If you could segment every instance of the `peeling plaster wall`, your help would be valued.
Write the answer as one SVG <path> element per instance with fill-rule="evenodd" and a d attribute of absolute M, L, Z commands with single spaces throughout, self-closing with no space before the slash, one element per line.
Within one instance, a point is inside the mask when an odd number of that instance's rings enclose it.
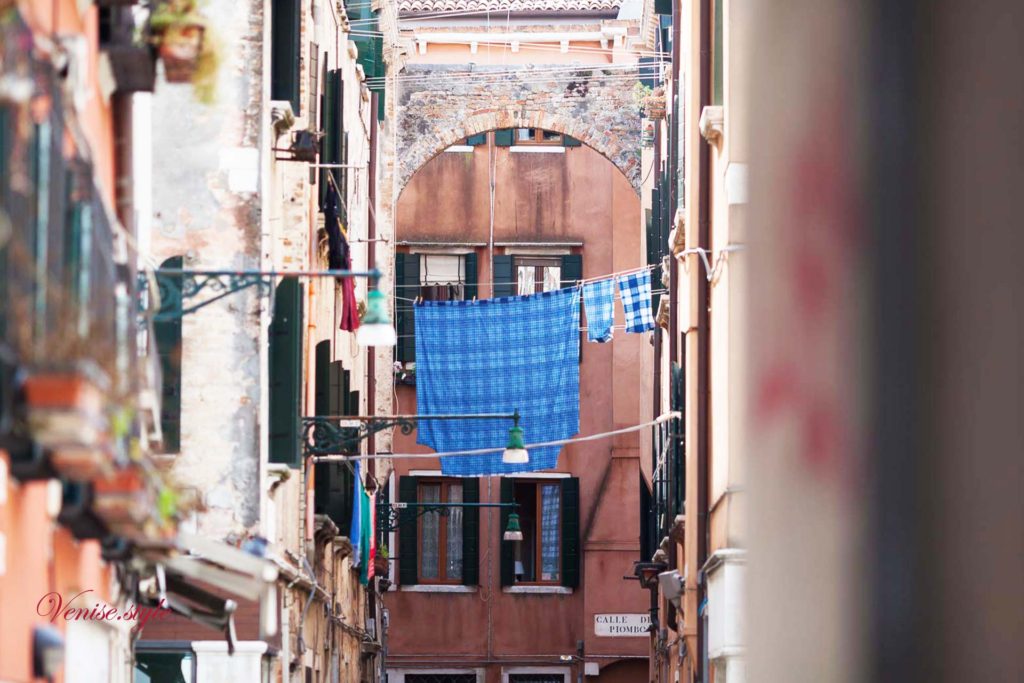
<path fill-rule="evenodd" d="M 190 84 L 159 83 L 153 96 L 153 255 L 158 264 L 170 256 L 183 255 L 185 268 L 258 269 L 261 261 L 260 155 L 263 90 L 263 1 L 211 0 L 204 11 L 216 28 L 226 56 L 218 74 L 215 103 L 198 103 Z M 182 484 L 195 490 L 207 509 L 199 517 L 199 531 L 218 538 L 252 529 L 258 523 L 260 506 L 259 419 L 261 365 L 259 296 L 250 288 L 184 317 L 182 333 L 182 418 L 181 453 L 170 457 L 170 469 Z"/>
<path fill-rule="evenodd" d="M 399 187 L 404 187 L 415 172 L 443 149 L 467 136 L 497 128 L 520 127 L 540 127 L 571 135 L 595 149 L 617 166 L 637 192 L 641 183 L 640 162 L 641 119 L 633 102 L 631 89 L 622 83 L 621 72 L 601 69 L 599 65 L 580 65 L 580 81 L 523 79 L 520 75 L 500 75 L 483 82 L 479 79 L 453 80 L 449 72 L 466 70 L 466 65 L 418 65 L 408 65 L 402 76 L 415 76 L 419 79 L 399 83 L 398 162 L 397 167 Z M 510 66 L 475 66 L 475 72 L 508 71 Z"/>

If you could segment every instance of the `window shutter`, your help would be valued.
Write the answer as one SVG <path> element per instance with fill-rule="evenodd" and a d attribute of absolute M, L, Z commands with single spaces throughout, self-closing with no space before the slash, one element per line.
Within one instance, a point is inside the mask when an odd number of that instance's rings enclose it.
<path fill-rule="evenodd" d="M 580 569 L 579 509 L 579 478 L 571 477 L 562 480 L 562 539 L 562 586 L 574 588 L 579 587 Z"/>
<path fill-rule="evenodd" d="M 479 529 L 480 507 L 467 507 L 462 509 L 463 517 L 463 585 L 479 585 Z M 461 480 L 462 484 L 463 503 L 480 503 L 480 484 L 478 478 L 466 478 Z"/>
<path fill-rule="evenodd" d="M 398 558 L 399 580 L 400 585 L 415 585 L 418 581 L 418 519 L 415 508 L 408 508 L 400 511 L 399 518 L 399 537 Z M 418 477 L 402 476 L 399 480 L 399 502 L 410 503 L 418 502 Z"/>
<path fill-rule="evenodd" d="M 503 506 L 500 510 L 500 527 L 498 531 L 498 539 L 500 550 L 500 577 L 502 586 L 512 586 L 515 581 L 514 569 L 515 553 L 514 543 L 502 541 L 504 532 L 507 527 L 509 516 L 513 509 Z M 514 503 L 514 480 L 509 478 L 500 478 L 500 503 Z"/>
<path fill-rule="evenodd" d="M 466 144 L 470 146 L 477 146 L 481 145 L 486 144 L 487 133 L 480 133 L 480 134 L 469 136 L 466 140 Z"/>
<path fill-rule="evenodd" d="M 310 61 L 308 73 L 309 74 L 308 107 L 308 124 L 310 129 L 316 129 L 318 110 L 318 103 L 319 95 L 318 90 L 319 68 L 319 49 L 317 43 L 310 43 L 309 49 Z"/>
<path fill-rule="evenodd" d="M 510 129 L 499 129 L 495 131 L 495 145 L 501 147 L 513 146 L 514 136 L 514 130 L 509 128 Z"/>
<path fill-rule="evenodd" d="M 179 297 L 174 303 L 164 302 L 159 313 L 170 314 L 169 319 L 154 322 L 154 335 L 162 373 L 160 415 L 163 438 L 163 449 L 165 453 L 180 453 L 181 377 L 182 339 L 181 301 Z M 174 256 L 161 263 L 161 268 L 178 269 L 183 268 L 183 256 Z M 182 277 L 174 277 L 175 285 L 180 293 L 182 285 Z"/>
<path fill-rule="evenodd" d="M 327 406 L 327 415 L 336 416 L 344 414 L 343 406 L 347 389 L 347 373 L 343 367 L 342 360 L 330 362 L 328 373 Z"/>
<path fill-rule="evenodd" d="M 404 362 L 415 361 L 414 314 L 413 303 L 408 300 L 415 299 L 419 292 L 420 282 L 420 256 L 416 254 L 396 253 L 395 272 L 395 290 L 396 330 L 398 337 L 396 348 L 396 360 Z"/>
<path fill-rule="evenodd" d="M 285 277 L 279 284 L 275 293 L 273 322 L 270 331 L 270 418 L 269 422 L 270 440 L 270 461 L 296 467 L 300 465 L 299 442 L 299 413 L 301 397 L 302 315 L 302 287 L 295 277 Z"/>
<path fill-rule="evenodd" d="M 579 147 L 583 144 L 579 140 L 571 136 L 567 135 L 563 135 L 563 146 L 568 147 Z"/>
<path fill-rule="evenodd" d="M 347 533 L 351 526 L 352 498 L 354 486 L 353 475 L 345 463 L 337 462 L 328 462 L 315 464 L 314 510 L 316 514 L 325 514 L 341 529 Z"/>
<path fill-rule="evenodd" d="M 575 287 L 579 281 L 583 279 L 582 262 L 582 255 L 578 254 L 563 255 L 561 261 L 561 288 Z M 584 333 L 580 332 L 580 338 L 579 355 L 578 360 L 581 364 L 584 345 Z M 580 304 L 582 307 L 582 297 L 580 297 Z"/>
<path fill-rule="evenodd" d="M 478 296 L 478 264 L 476 252 L 465 255 L 464 267 L 465 281 L 465 300 L 471 300 Z"/>
<path fill-rule="evenodd" d="M 330 409 L 331 369 L 330 355 L 331 351 L 329 339 L 318 343 L 315 348 L 315 414 L 319 416 L 331 415 Z"/>
<path fill-rule="evenodd" d="M 493 283 L 493 297 L 515 296 L 515 276 L 513 268 L 513 257 L 510 255 L 493 256 L 493 265 L 492 269 Z"/>
<path fill-rule="evenodd" d="M 290 102 L 296 116 L 300 115 L 299 86 L 299 52 L 301 7 L 299 0 L 272 0 L 271 15 L 271 98 L 275 100 L 285 100 Z"/>
<path fill-rule="evenodd" d="M 652 89 L 658 86 L 660 72 L 659 57 L 647 57 L 639 57 L 639 77 L 640 82 Z"/>
<path fill-rule="evenodd" d="M 561 285 L 563 288 L 572 287 L 576 285 L 578 281 L 583 279 L 582 266 L 582 255 L 578 254 L 568 254 L 561 257 Z"/>

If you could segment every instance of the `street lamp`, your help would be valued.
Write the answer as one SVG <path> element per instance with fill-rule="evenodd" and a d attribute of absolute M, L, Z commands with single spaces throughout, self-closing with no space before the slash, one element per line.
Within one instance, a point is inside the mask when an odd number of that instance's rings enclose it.
<path fill-rule="evenodd" d="M 515 511 L 509 514 L 507 526 L 503 536 L 503 540 L 517 542 L 523 541 L 523 535 L 519 521 L 519 516 Z"/>
<path fill-rule="evenodd" d="M 367 295 L 367 308 L 362 321 L 356 332 L 356 340 L 359 345 L 365 347 L 390 347 L 396 344 L 397 336 L 389 316 L 386 305 L 386 299 L 374 283 Z"/>
<path fill-rule="evenodd" d="M 513 416 L 514 424 L 509 430 L 509 437 L 507 445 L 502 454 L 502 462 L 506 464 L 525 464 L 529 462 L 529 457 L 524 445 L 523 434 L 523 429 L 518 424 L 520 416 L 517 409 Z"/>

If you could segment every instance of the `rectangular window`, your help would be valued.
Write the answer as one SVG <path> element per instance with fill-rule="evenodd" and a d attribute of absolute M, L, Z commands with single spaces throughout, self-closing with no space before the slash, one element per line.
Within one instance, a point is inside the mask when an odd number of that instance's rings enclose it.
<path fill-rule="evenodd" d="M 514 573 L 516 583 L 560 583 L 561 575 L 561 484 L 557 482 L 516 482 L 514 486 L 515 501 L 519 504 L 518 511 L 524 540 L 515 547 Z"/>
<path fill-rule="evenodd" d="M 301 3 L 297 0 L 272 0 L 271 13 L 271 99 L 289 101 L 296 116 L 300 115 L 300 48 L 299 44 L 300 32 Z"/>
<path fill-rule="evenodd" d="M 558 257 L 515 257 L 515 271 L 518 295 L 524 295 L 555 290 L 561 288 L 562 260 Z"/>
<path fill-rule="evenodd" d="M 422 673 L 420 674 L 407 674 L 403 677 L 406 683 L 477 683 L 477 677 L 475 673 L 458 674 L 446 673 Z"/>
<path fill-rule="evenodd" d="M 465 300 L 466 266 L 466 255 L 430 254 L 422 254 L 421 258 L 420 275 L 420 289 L 419 294 L 424 300 L 437 301 Z"/>
<path fill-rule="evenodd" d="M 194 653 L 190 652 L 160 651 L 137 651 L 135 656 L 134 683 L 192 683 L 196 680 L 195 675 L 196 661 Z"/>
<path fill-rule="evenodd" d="M 463 577 L 463 508 L 452 507 L 441 510 L 425 512 L 420 516 L 419 533 L 419 583 L 448 583 L 461 584 Z M 463 485 L 461 481 L 420 481 L 418 488 L 418 500 L 419 504 L 440 503 L 463 503 Z"/>
<path fill-rule="evenodd" d="M 508 683 L 565 683 L 565 678 L 564 674 L 556 673 L 529 673 L 525 674 L 510 674 L 508 678 Z"/>
<path fill-rule="evenodd" d="M 563 145 L 564 140 L 564 136 L 560 133 L 540 128 L 517 128 L 513 130 L 514 145 L 548 145 L 559 146 Z"/>

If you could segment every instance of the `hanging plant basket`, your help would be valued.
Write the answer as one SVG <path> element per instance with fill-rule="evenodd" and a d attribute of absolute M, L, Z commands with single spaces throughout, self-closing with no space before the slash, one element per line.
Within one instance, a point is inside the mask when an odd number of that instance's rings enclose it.
<path fill-rule="evenodd" d="M 202 52 L 205 32 L 205 27 L 198 23 L 184 23 L 167 27 L 159 36 L 159 55 L 164 64 L 165 77 L 168 82 L 175 83 L 191 82 L 197 73 Z"/>
<path fill-rule="evenodd" d="M 659 87 L 655 89 L 652 94 L 644 98 L 643 105 L 647 118 L 653 120 L 660 120 L 666 118 L 666 99 L 663 89 Z"/>

